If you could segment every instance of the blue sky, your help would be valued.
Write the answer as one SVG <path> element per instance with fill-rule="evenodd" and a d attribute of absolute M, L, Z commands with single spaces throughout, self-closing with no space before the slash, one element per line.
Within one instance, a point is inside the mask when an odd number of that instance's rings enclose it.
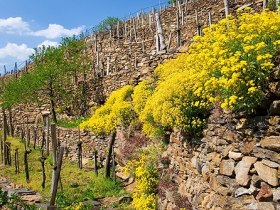
<path fill-rule="evenodd" d="M 166 0 L 109 0 L 105 1 L 89 0 L 81 0 L 77 1 L 71 0 L 0 0 L 0 6 L 1 10 L 0 15 L 0 72 L 3 72 L 3 65 L 7 65 L 8 71 L 12 68 L 15 62 L 22 63 L 27 59 L 29 55 L 33 53 L 33 48 L 43 45 L 57 45 L 60 41 L 62 37 L 77 34 L 96 25 L 110 15 L 121 18 L 126 17 L 144 8 L 148 8 L 152 6 L 157 6 L 166 2 Z"/>

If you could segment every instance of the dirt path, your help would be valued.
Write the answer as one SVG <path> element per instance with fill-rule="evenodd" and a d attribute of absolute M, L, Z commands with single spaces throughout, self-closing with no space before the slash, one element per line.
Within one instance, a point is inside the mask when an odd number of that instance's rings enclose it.
<path fill-rule="evenodd" d="M 1 187 L 2 191 L 7 192 L 7 193 L 9 197 L 14 194 L 15 194 L 21 198 L 22 200 L 28 204 L 34 204 L 39 207 L 45 206 L 44 205 L 42 202 L 42 196 L 38 193 L 36 192 L 23 187 L 15 184 L 13 183 L 8 179 L 0 175 L 0 189 Z M 3 166 L 0 165 L 0 171 Z"/>

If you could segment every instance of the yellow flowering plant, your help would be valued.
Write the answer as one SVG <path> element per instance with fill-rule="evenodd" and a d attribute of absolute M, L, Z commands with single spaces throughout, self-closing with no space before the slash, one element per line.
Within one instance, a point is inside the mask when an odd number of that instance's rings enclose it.
<path fill-rule="evenodd" d="M 229 16 L 203 31 L 204 36 L 196 36 L 187 53 L 179 55 L 176 59 L 170 60 L 158 66 L 153 74 L 151 79 L 145 80 L 135 87 L 127 86 L 112 94 L 104 106 L 97 109 L 93 117 L 81 126 L 90 128 L 98 133 L 109 133 L 119 125 L 124 125 L 137 115 L 143 126 L 143 132 L 151 138 L 162 138 L 166 131 L 177 129 L 195 135 L 204 127 L 209 111 L 215 104 L 219 104 L 224 109 L 229 109 L 233 111 L 241 111 L 252 112 L 258 106 L 265 96 L 264 91 L 268 84 L 270 72 L 274 66 L 272 60 L 280 45 L 280 17 L 279 13 L 268 11 L 252 14 L 248 8 L 245 12 L 240 12 L 236 18 Z M 129 100 L 121 96 L 126 96 L 128 92 Z M 129 99 L 132 95 L 133 102 Z"/>
<path fill-rule="evenodd" d="M 269 79 L 269 75 L 273 67 L 272 59 L 280 45 L 280 15 L 274 12 L 266 11 L 259 14 L 250 14 L 250 8 L 244 12 L 239 14 L 237 18 L 230 16 L 226 19 L 222 20 L 203 31 L 204 36 L 198 36 L 194 37 L 194 43 L 190 45 L 188 53 L 180 55 L 176 58 L 158 66 L 153 75 L 155 79 L 156 87 L 152 86 L 148 80 L 140 83 L 135 89 L 133 97 L 133 103 L 140 120 L 143 124 L 143 130 L 150 138 L 158 138 L 163 135 L 166 130 L 171 130 L 175 128 L 185 131 L 191 134 L 195 134 L 203 128 L 208 112 L 213 106 L 213 104 L 220 104 L 223 109 L 230 109 L 234 111 L 244 111 L 251 112 L 263 99 L 265 95 L 264 90 L 267 85 Z"/>
<path fill-rule="evenodd" d="M 159 147 L 154 146 L 150 146 L 140 150 L 136 158 L 132 160 L 128 161 L 127 165 L 125 167 L 125 172 L 135 177 L 136 182 L 136 186 L 132 194 L 133 200 L 132 204 L 136 210 L 152 210 L 156 209 L 157 198 L 156 193 L 156 188 L 158 181 L 157 167 L 161 151 Z"/>
<path fill-rule="evenodd" d="M 80 124 L 81 128 L 86 128 L 92 130 L 96 135 L 103 134 L 108 134 L 115 130 L 119 126 L 128 126 L 135 115 L 131 101 L 131 95 L 133 92 L 133 86 L 127 85 L 118 90 L 113 92 L 108 99 L 104 105 L 96 109 L 92 117 L 88 120 Z"/>

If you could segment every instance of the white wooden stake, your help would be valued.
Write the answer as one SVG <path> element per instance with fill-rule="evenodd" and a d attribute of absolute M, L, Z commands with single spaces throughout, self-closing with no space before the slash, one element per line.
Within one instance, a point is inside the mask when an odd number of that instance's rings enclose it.
<path fill-rule="evenodd" d="M 225 14 L 226 18 L 229 14 L 229 7 L 228 0 L 224 0 Z"/>

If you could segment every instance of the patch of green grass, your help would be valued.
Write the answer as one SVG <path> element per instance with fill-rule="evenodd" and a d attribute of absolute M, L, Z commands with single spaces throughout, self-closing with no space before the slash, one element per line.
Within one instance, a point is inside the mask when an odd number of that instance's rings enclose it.
<path fill-rule="evenodd" d="M 93 171 L 89 171 L 81 170 L 77 168 L 76 163 L 70 162 L 66 157 L 63 161 L 61 176 L 62 183 L 63 189 L 63 193 L 60 188 L 58 191 L 60 196 L 57 196 L 63 200 L 60 195 L 64 195 L 67 204 L 75 202 L 75 203 L 83 201 L 101 197 L 118 196 L 125 194 L 125 192 L 119 181 L 114 181 L 111 179 L 106 179 L 102 173 L 102 171 L 97 177 Z M 13 160 L 15 148 L 19 148 L 19 152 L 20 174 L 15 174 L 15 170 L 14 163 L 10 166 L 6 166 L 0 169 L 0 174 L 5 177 L 11 179 L 12 182 L 16 184 L 21 185 L 35 191 L 40 192 L 44 200 L 48 201 L 50 198 L 50 193 L 52 172 L 51 157 L 50 157 L 45 161 L 46 181 L 46 187 L 44 190 L 41 186 L 42 178 L 42 174 L 41 163 L 39 162 L 39 158 L 41 154 L 39 149 L 33 150 L 31 147 L 32 152 L 28 157 L 30 180 L 29 182 L 26 182 L 25 178 L 23 156 L 24 158 L 24 147 L 22 142 L 17 138 L 13 138 L 9 137 L 7 142 L 11 142 L 12 156 Z"/>
<path fill-rule="evenodd" d="M 57 125 L 57 126 L 65 128 L 76 128 L 84 121 L 88 119 L 88 117 L 82 117 L 80 118 L 79 118 L 71 120 L 58 120 Z"/>

